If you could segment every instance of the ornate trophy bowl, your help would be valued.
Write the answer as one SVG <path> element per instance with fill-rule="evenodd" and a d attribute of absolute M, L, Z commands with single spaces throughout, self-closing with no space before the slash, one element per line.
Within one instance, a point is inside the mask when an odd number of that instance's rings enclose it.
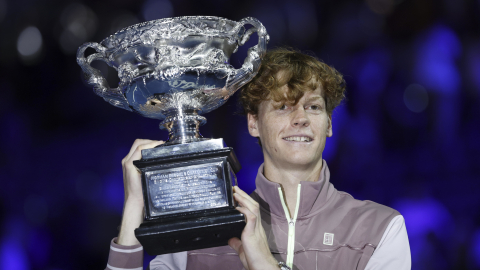
<path fill-rule="evenodd" d="M 124 109 L 136 112 L 146 117 L 162 120 L 160 127 L 169 131 L 169 138 L 166 145 L 199 141 L 203 140 L 197 128 L 206 122 L 206 118 L 200 115 L 211 111 L 222 105 L 232 94 L 255 76 L 258 70 L 261 58 L 265 53 L 268 36 L 264 27 L 259 21 L 253 18 L 245 18 L 238 22 L 216 17 L 200 16 L 196 17 L 182 17 L 162 19 L 138 24 L 123 29 L 99 43 L 86 43 L 79 48 L 76 60 L 83 70 L 89 84 L 93 86 L 95 92 L 111 104 Z M 244 44 L 255 31 L 259 36 L 258 44 L 248 50 L 248 55 L 240 69 L 233 68 L 229 63 L 229 56 L 237 51 L 238 47 Z M 117 70 L 120 81 L 118 88 L 111 88 L 99 71 L 91 67 L 90 63 L 96 60 L 102 60 Z M 85 58 L 84 53 L 87 48 L 93 48 L 98 52 Z M 253 25 L 247 32 L 244 25 Z"/>
<path fill-rule="evenodd" d="M 111 104 L 147 117 L 161 120 L 160 128 L 169 130 L 169 140 L 157 148 L 142 150 L 142 159 L 133 163 L 141 171 L 145 213 L 145 220 L 134 233 L 148 254 L 154 255 L 226 245 L 230 238 L 241 236 L 245 223 L 243 215 L 235 209 L 232 188 L 236 181 L 235 174 L 241 167 L 231 147 L 224 147 L 222 139 L 203 139 L 197 128 L 207 121 L 202 115 L 224 104 L 231 95 L 255 76 L 258 71 L 269 38 L 263 25 L 255 18 L 246 18 L 236 22 L 216 17 L 199 16 L 170 18 L 146 22 L 125 28 L 98 43 L 91 42 L 80 46 L 77 55 L 77 61 L 95 92 Z M 250 48 L 241 68 L 235 69 L 229 63 L 229 57 L 256 32 L 258 36 L 258 44 Z M 111 88 L 100 72 L 89 65 L 96 60 L 103 61 L 118 71 L 120 82 L 118 88 Z M 92 48 L 97 52 L 85 57 L 86 48 Z M 245 25 L 252 25 L 246 30 Z"/>

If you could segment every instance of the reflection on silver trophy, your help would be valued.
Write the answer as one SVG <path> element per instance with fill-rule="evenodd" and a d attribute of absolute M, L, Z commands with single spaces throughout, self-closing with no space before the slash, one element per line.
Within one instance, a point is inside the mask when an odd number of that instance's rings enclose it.
<path fill-rule="evenodd" d="M 224 147 L 222 139 L 204 139 L 199 132 L 199 126 L 207 121 L 202 115 L 219 107 L 241 87 L 253 78 L 258 71 L 269 37 L 264 26 L 255 18 L 246 18 L 236 22 L 218 17 L 196 16 L 161 19 L 138 24 L 123 29 L 98 43 L 86 43 L 78 49 L 77 61 L 95 92 L 111 104 L 147 117 L 161 120 L 160 128 L 168 130 L 170 139 L 164 144 L 156 148 L 142 151 L 142 159 L 133 163 L 141 170 L 145 205 L 145 221 L 135 232 L 138 239 L 149 254 L 159 254 L 224 245 L 229 238 L 240 235 L 244 225 L 243 216 L 235 210 L 232 191 L 236 172 L 241 168 L 231 147 Z M 229 63 L 229 57 L 256 32 L 258 36 L 258 44 L 250 48 L 241 68 L 235 69 Z M 111 88 L 100 72 L 89 65 L 96 60 L 103 61 L 118 71 L 120 82 L 118 88 Z M 84 51 L 91 47 L 97 52 L 86 57 Z"/>
<path fill-rule="evenodd" d="M 265 53 L 268 36 L 264 27 L 259 21 L 253 18 L 246 18 L 236 22 L 221 18 L 200 16 L 170 18 L 147 22 L 128 27 L 103 40 L 100 44 L 92 42 L 84 44 L 78 50 L 77 61 L 86 76 L 88 83 L 94 87 L 94 91 L 112 105 L 141 114 L 146 117 L 163 120 L 160 126 L 169 130 L 169 140 L 167 144 L 187 143 L 202 140 L 197 127 L 207 121 L 201 114 L 209 112 L 222 105 L 232 94 L 255 76 L 260 64 L 261 58 Z M 248 50 L 248 55 L 240 69 L 234 69 L 229 63 L 229 56 L 246 42 L 255 31 L 259 37 L 258 44 Z M 120 81 L 118 88 L 111 88 L 100 72 L 90 66 L 91 61 L 101 60 L 117 70 Z M 93 48 L 98 52 L 85 58 L 84 53 L 87 48 Z M 244 26 L 249 24 L 253 26 L 246 32 Z"/>

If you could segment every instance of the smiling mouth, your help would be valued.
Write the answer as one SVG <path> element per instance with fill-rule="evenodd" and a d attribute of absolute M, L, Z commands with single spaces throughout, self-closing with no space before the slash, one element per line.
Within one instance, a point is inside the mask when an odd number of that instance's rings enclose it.
<path fill-rule="evenodd" d="M 309 142 L 313 140 L 312 138 L 303 136 L 293 136 L 284 138 L 283 139 L 287 141 L 306 142 Z"/>

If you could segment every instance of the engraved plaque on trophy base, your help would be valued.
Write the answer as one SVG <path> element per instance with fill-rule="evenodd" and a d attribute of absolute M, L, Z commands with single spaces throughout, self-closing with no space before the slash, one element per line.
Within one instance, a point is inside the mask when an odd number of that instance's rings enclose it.
<path fill-rule="evenodd" d="M 152 255 L 156 255 L 226 245 L 229 239 L 233 237 L 239 237 L 245 225 L 244 216 L 236 210 L 233 198 L 232 188 L 235 183 L 235 174 L 241 167 L 231 147 L 224 147 L 222 138 L 186 144 L 159 147 L 142 151 L 142 160 L 134 161 L 135 166 L 141 170 L 145 205 L 145 222 L 134 232 L 137 238 L 143 246 L 145 251 Z"/>

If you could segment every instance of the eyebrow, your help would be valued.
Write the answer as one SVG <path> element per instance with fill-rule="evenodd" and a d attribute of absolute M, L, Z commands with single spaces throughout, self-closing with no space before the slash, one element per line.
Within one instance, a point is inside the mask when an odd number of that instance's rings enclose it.
<path fill-rule="evenodd" d="M 323 100 L 323 97 L 320 95 L 316 95 L 318 96 L 313 96 L 308 98 L 306 101 L 307 102 L 309 102 L 317 100 Z"/>

